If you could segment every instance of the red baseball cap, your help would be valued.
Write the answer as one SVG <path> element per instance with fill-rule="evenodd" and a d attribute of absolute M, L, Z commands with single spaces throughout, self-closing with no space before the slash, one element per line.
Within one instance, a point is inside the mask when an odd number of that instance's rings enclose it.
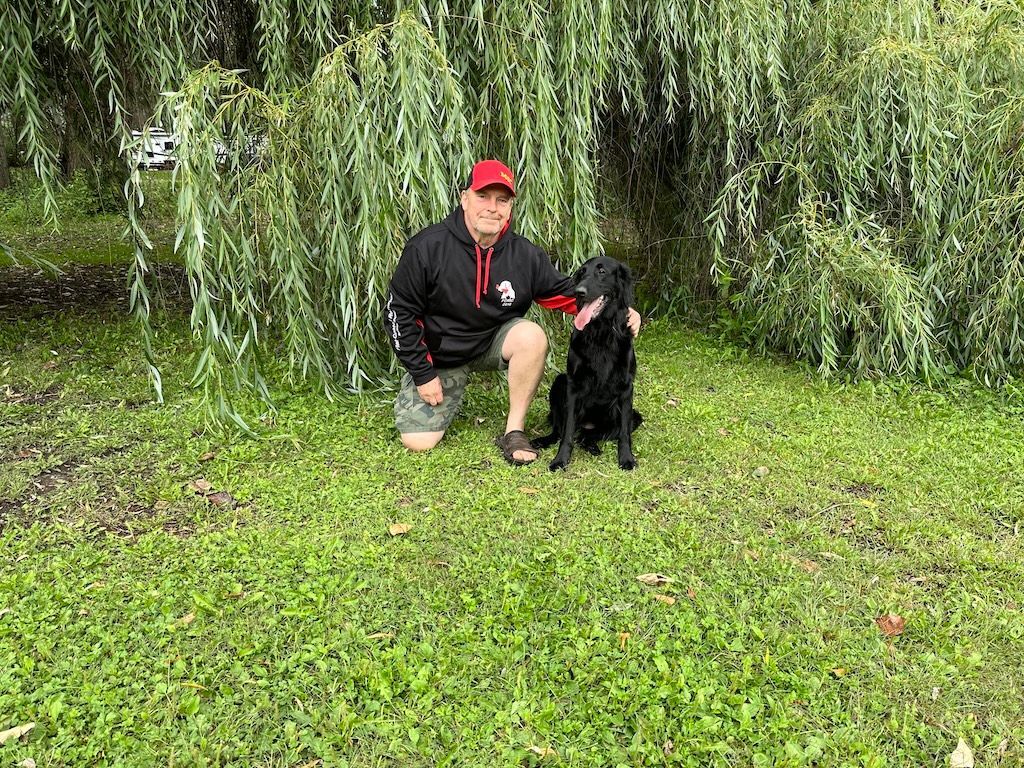
<path fill-rule="evenodd" d="M 498 184 L 506 187 L 515 196 L 514 176 L 511 170 L 504 164 L 497 160 L 489 159 L 475 163 L 471 172 L 467 188 L 477 191 L 493 184 Z"/>

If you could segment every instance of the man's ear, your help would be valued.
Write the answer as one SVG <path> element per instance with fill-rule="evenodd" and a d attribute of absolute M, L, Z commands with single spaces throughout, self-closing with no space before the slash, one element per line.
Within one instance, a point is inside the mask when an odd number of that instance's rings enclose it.
<path fill-rule="evenodd" d="M 467 209 L 466 208 L 466 203 L 468 192 L 468 190 L 462 190 L 460 194 L 460 205 L 463 210 Z"/>

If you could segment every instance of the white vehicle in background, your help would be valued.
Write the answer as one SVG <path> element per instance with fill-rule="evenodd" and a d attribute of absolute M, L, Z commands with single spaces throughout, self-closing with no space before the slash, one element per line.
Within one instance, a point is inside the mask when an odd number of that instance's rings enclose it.
<path fill-rule="evenodd" d="M 148 170 L 174 170 L 176 163 L 176 149 L 179 143 L 177 135 L 161 128 L 154 127 L 150 129 L 139 166 Z M 257 134 L 247 137 L 241 149 L 242 156 L 247 164 L 256 162 L 260 154 L 267 146 L 266 136 Z M 229 147 L 219 141 L 214 141 L 217 163 L 225 163 L 228 159 Z M 133 131 L 133 138 L 139 140 L 142 135 L 142 131 Z"/>
<path fill-rule="evenodd" d="M 175 150 L 178 144 L 177 136 L 161 128 L 151 128 L 144 146 L 144 150 L 138 166 L 150 170 L 169 170 L 175 168 Z M 133 138 L 137 140 L 143 135 L 140 131 L 133 131 Z"/>

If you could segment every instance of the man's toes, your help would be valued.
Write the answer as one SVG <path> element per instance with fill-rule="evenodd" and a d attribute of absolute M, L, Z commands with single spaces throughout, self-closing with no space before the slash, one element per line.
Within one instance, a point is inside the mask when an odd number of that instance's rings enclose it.
<path fill-rule="evenodd" d="M 534 451 L 516 450 L 518 451 L 513 452 L 513 458 L 518 461 L 530 462 L 536 460 L 539 454 Z"/>

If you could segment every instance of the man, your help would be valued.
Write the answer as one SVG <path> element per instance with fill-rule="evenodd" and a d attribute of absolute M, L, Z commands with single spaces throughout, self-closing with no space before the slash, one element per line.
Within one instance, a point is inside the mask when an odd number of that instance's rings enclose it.
<path fill-rule="evenodd" d="M 474 166 L 459 204 L 444 221 L 423 230 L 408 240 L 389 287 L 384 321 L 393 349 L 406 370 L 395 404 L 395 419 L 403 444 L 412 451 L 428 451 L 438 443 L 455 415 L 471 371 L 508 370 L 509 405 L 504 434 L 497 441 L 505 459 L 514 464 L 528 464 L 538 457 L 524 431 L 527 410 L 542 378 L 548 339 L 539 325 L 523 318 L 532 302 L 571 314 L 577 313 L 572 280 L 556 270 L 547 255 L 538 247 L 509 229 L 516 190 L 512 170 L 497 160 L 483 160 Z M 631 307 L 628 325 L 635 336 L 639 330 L 640 315 Z"/>

